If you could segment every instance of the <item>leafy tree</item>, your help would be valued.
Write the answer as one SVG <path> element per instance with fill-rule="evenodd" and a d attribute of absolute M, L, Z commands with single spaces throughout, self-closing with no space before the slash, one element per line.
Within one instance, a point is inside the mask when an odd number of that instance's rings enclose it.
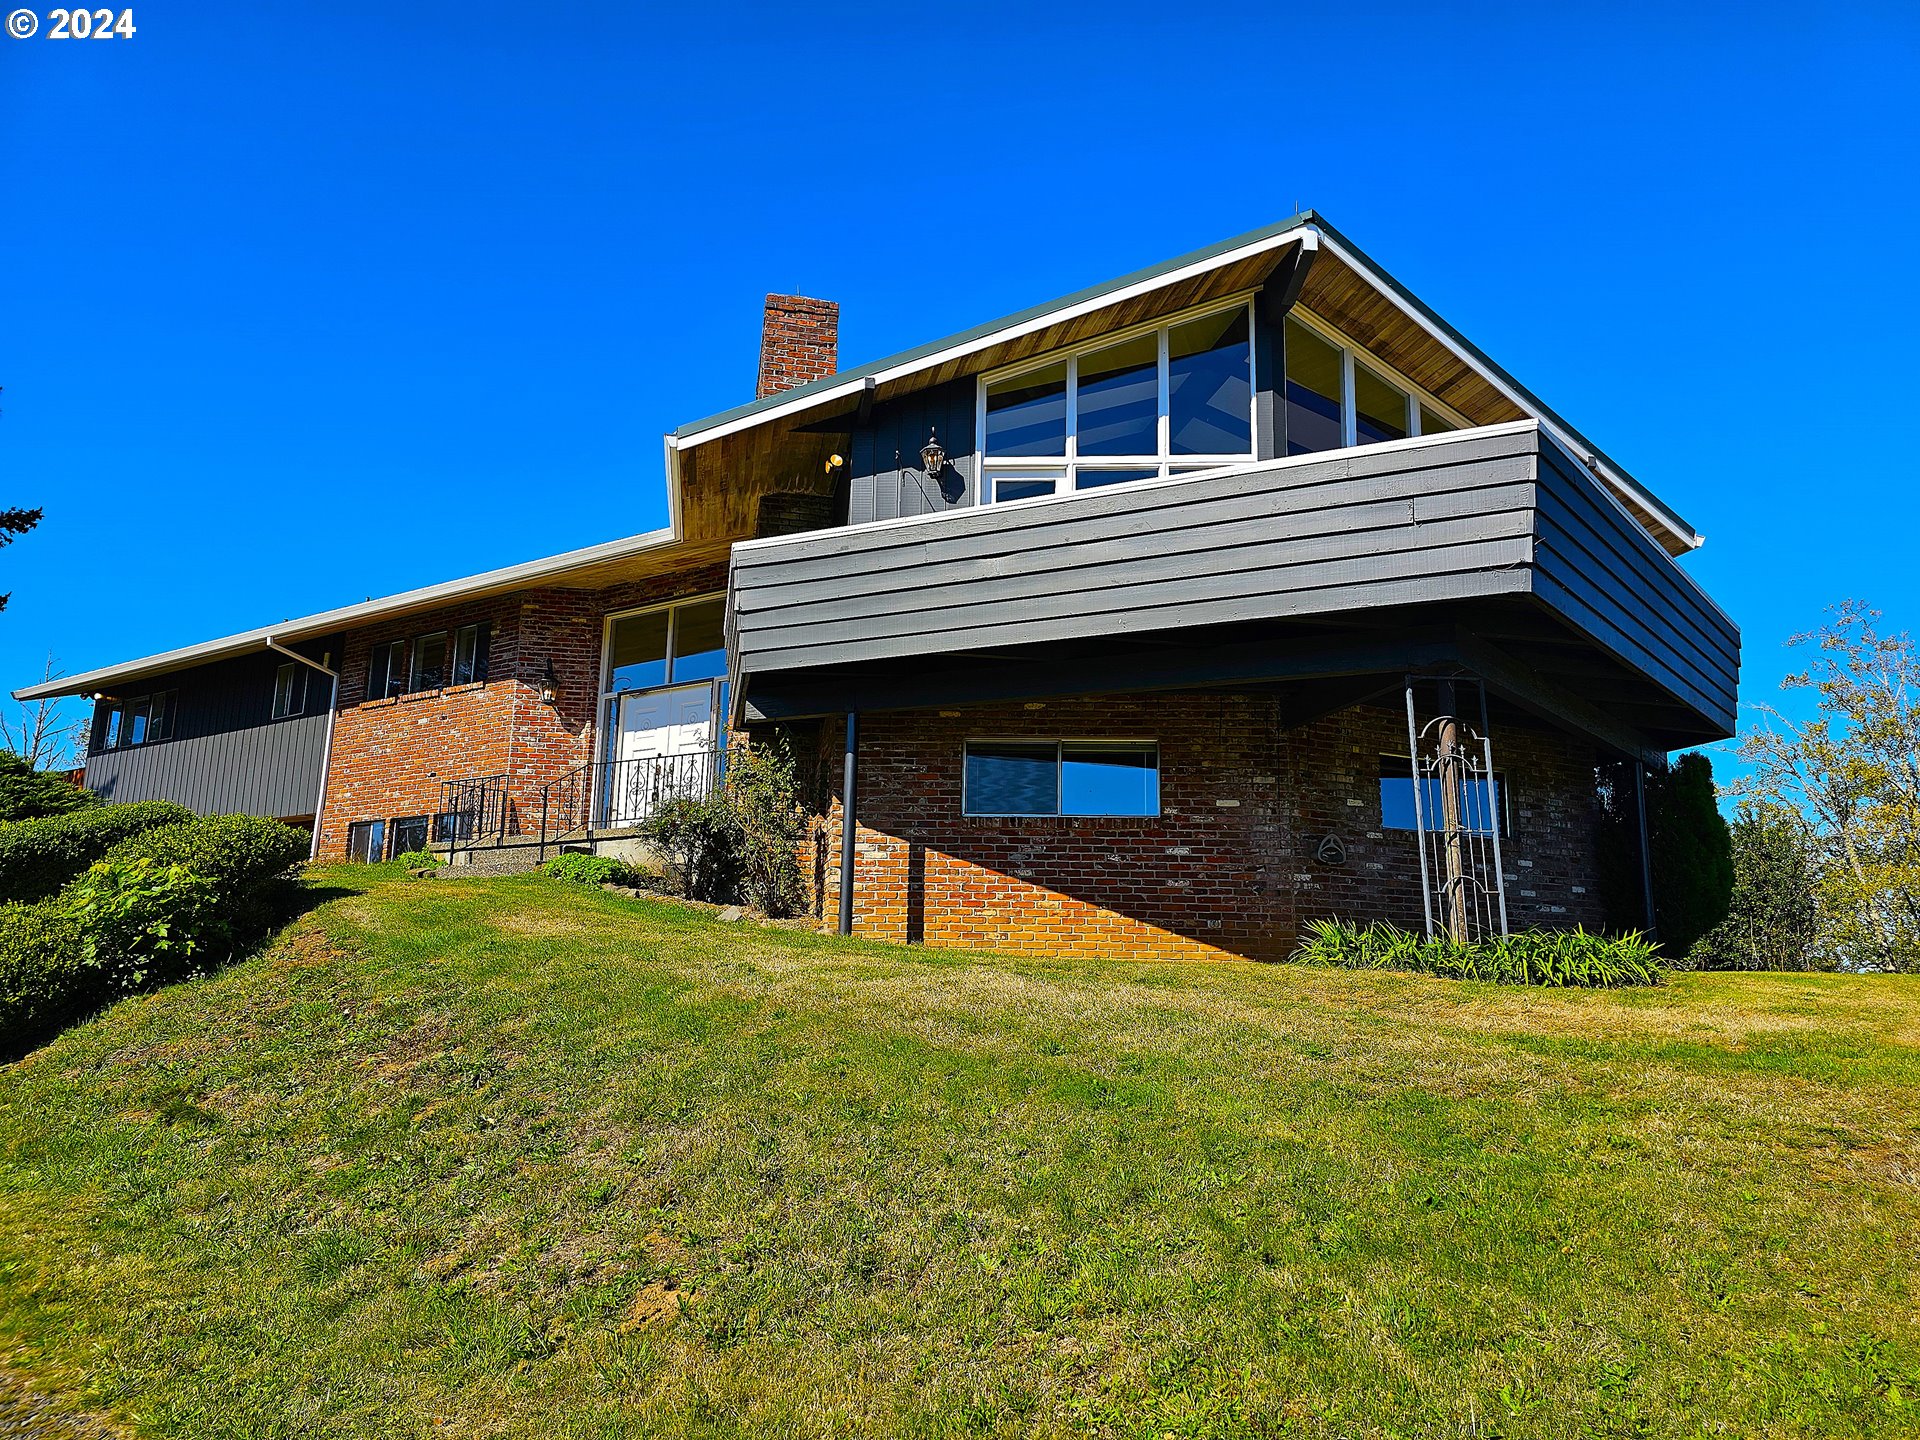
<path fill-rule="evenodd" d="M 1767 802 L 1751 801 L 1742 804 L 1732 827 L 1734 882 L 1728 917 L 1701 938 L 1686 958 L 1694 968 L 1732 970 L 1811 970 L 1824 967 L 1818 947 L 1819 911 L 1819 865 L 1810 828 L 1798 812 Z"/>
<path fill-rule="evenodd" d="M 1788 643 L 1815 647 L 1817 658 L 1783 682 L 1783 689 L 1811 691 L 1817 699 L 1817 718 L 1798 724 L 1773 706 L 1758 706 L 1763 720 L 1742 738 L 1739 753 L 1752 770 L 1729 788 L 1733 794 L 1797 811 L 1807 821 L 1819 863 L 1819 893 L 1825 929 L 1841 963 L 1849 968 L 1920 971 L 1920 655 L 1908 633 L 1881 634 L 1880 613 L 1853 600 L 1835 608 L 1830 623 Z"/>
<path fill-rule="evenodd" d="M 37 769 L 25 758 L 10 751 L 0 751 L 0 821 L 16 821 L 63 814 L 97 804 L 99 800 L 93 793 L 73 784 L 63 774 Z"/>
<path fill-rule="evenodd" d="M 43 512 L 40 508 L 15 508 L 0 509 L 0 548 L 4 548 L 20 536 L 29 532 L 42 520 Z M 5 610 L 10 594 L 0 594 L 0 610 Z"/>

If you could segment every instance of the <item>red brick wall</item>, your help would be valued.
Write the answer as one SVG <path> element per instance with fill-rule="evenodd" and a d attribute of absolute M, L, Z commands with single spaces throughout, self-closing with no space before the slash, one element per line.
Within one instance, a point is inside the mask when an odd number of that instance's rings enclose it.
<path fill-rule="evenodd" d="M 765 303 L 756 398 L 763 398 L 836 373 L 839 304 L 802 296 L 768 294 Z"/>
<path fill-rule="evenodd" d="M 1107 697 L 862 717 L 855 897 L 856 932 L 884 938 L 1015 951 L 1154 958 L 1285 957 L 1301 920 L 1326 914 L 1418 924 L 1421 915 L 1415 837 L 1379 826 L 1378 756 L 1405 751 L 1404 724 L 1389 710 L 1354 709 L 1284 733 L 1275 698 L 1209 693 Z M 1590 746 L 1550 731 L 1513 728 L 1495 735 L 1496 760 L 1512 787 L 1516 832 L 1505 850 L 1513 925 L 1598 923 Z M 1154 818 L 964 818 L 960 797 L 963 741 L 977 735 L 1157 739 L 1161 746 L 1162 814 Z M 838 907 L 839 812 L 836 800 L 822 829 L 821 912 L 829 921 Z M 1342 837 L 1347 862 L 1331 868 L 1310 857 L 1327 833 Z M 830 725 L 821 740 L 829 771 L 843 737 Z"/>
<path fill-rule="evenodd" d="M 339 712 L 335 722 L 319 851 L 323 859 L 345 855 L 347 826 L 355 821 L 435 813 L 445 780 L 506 774 L 522 830 L 538 829 L 540 787 L 594 756 L 602 635 L 607 614 L 724 589 L 724 566 L 707 566 L 595 591 L 538 588 L 358 630 L 346 636 Z M 370 655 L 375 644 L 482 621 L 491 623 L 488 679 L 482 683 L 370 702 L 366 699 Z M 557 701 L 549 707 L 539 699 L 547 665 L 552 664 Z"/>

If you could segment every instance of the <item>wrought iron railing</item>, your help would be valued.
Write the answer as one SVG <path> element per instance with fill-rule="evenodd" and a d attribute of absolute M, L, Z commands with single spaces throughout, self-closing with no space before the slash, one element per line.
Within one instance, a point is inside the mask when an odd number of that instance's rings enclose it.
<path fill-rule="evenodd" d="M 580 833 L 590 839 L 594 831 L 625 829 L 641 824 L 672 800 L 702 798 L 713 793 L 724 779 L 725 751 L 714 749 L 671 755 L 602 762 L 577 767 L 541 788 L 541 860 L 550 846 Z"/>
<path fill-rule="evenodd" d="M 449 864 L 460 850 L 501 843 L 508 834 L 517 832 L 515 812 L 506 774 L 498 774 L 442 782 L 440 809 L 435 818 L 435 842 L 446 844 Z"/>

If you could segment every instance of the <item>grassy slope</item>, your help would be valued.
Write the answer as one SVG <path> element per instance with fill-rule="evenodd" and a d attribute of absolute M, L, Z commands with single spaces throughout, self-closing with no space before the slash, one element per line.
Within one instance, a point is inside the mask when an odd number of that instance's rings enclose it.
<path fill-rule="evenodd" d="M 314 913 L 276 954 L 114 1010 L 0 1074 L 0 1362 L 155 1436 L 1110 1433 L 1114 1435 L 1902 1434 L 1920 1426 L 1920 1325 L 1909 1269 L 1920 1224 L 1920 1145 L 1915 1138 L 1920 982 L 1883 978 L 1685 977 L 1656 992 L 1567 995 L 1283 967 L 1044 963 L 863 945 L 738 926 L 533 879 L 421 884 L 376 869 L 332 876 L 352 892 Z"/>

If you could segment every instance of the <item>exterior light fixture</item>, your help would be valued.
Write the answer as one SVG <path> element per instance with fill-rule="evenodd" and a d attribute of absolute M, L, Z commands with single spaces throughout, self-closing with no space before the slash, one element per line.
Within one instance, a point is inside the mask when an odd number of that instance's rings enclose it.
<path fill-rule="evenodd" d="M 829 456 L 825 462 L 824 467 L 825 473 L 830 474 L 845 463 L 844 459 L 838 452 Z"/>
<path fill-rule="evenodd" d="M 947 459 L 947 453 L 937 440 L 934 430 L 930 429 L 928 442 L 921 448 L 920 455 L 926 475 L 930 478 L 938 475 L 944 469 Z"/>
<path fill-rule="evenodd" d="M 557 702 L 557 678 L 553 669 L 551 659 L 546 661 L 541 680 L 540 703 L 551 706 Z"/>

